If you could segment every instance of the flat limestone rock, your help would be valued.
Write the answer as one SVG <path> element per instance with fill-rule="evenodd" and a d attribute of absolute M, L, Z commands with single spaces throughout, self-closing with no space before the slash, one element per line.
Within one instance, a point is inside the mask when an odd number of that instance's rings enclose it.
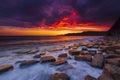
<path fill-rule="evenodd" d="M 96 54 L 92 60 L 91 66 L 92 65 L 94 67 L 102 68 L 103 66 L 103 64 L 104 58 L 102 54 Z"/>
<path fill-rule="evenodd" d="M 104 58 L 108 59 L 111 58 L 120 58 L 120 55 L 116 54 L 108 54 L 104 55 Z"/>
<path fill-rule="evenodd" d="M 43 51 L 39 53 L 42 55 L 45 55 L 47 53 Z"/>
<path fill-rule="evenodd" d="M 54 47 L 51 49 L 47 51 L 51 52 L 58 51 L 64 50 L 61 48 Z"/>
<path fill-rule="evenodd" d="M 90 50 L 89 49 L 88 54 L 91 54 L 93 56 L 97 54 L 97 51 L 95 50 Z"/>
<path fill-rule="evenodd" d="M 115 65 L 120 67 L 120 58 L 109 58 L 111 59 L 107 59 L 106 62 L 107 63 Z"/>
<path fill-rule="evenodd" d="M 74 55 L 79 55 L 81 51 L 74 50 L 70 50 L 69 53 L 69 54 Z"/>
<path fill-rule="evenodd" d="M 34 49 L 32 50 L 30 50 L 24 53 L 31 54 L 36 53 L 40 50 Z"/>
<path fill-rule="evenodd" d="M 33 58 L 40 58 L 41 56 L 41 54 L 36 54 L 38 55 L 34 55 Z"/>
<path fill-rule="evenodd" d="M 77 55 L 75 56 L 75 60 L 80 60 L 91 61 L 92 59 L 92 55 L 88 54 L 84 54 L 86 55 Z"/>
<path fill-rule="evenodd" d="M 3 73 L 13 68 L 13 65 L 11 64 L 7 64 L 5 65 L 1 65 L 0 68 L 0 73 Z"/>
<path fill-rule="evenodd" d="M 105 69 L 106 70 L 112 75 L 113 79 L 114 80 L 120 80 L 120 67 L 115 65 L 109 64 L 105 64 L 104 70 Z"/>
<path fill-rule="evenodd" d="M 34 60 L 27 60 L 23 62 L 20 64 L 20 67 L 32 65 L 39 62 L 40 61 Z"/>
<path fill-rule="evenodd" d="M 70 78 L 67 74 L 63 73 L 57 73 L 50 75 L 50 76 L 48 80 L 70 80 Z"/>
<path fill-rule="evenodd" d="M 44 56 L 40 58 L 40 62 L 42 63 L 51 62 L 55 62 L 55 58 L 52 56 Z"/>
<path fill-rule="evenodd" d="M 106 70 L 104 70 L 102 74 L 99 76 L 98 80 L 113 80 L 113 79 L 110 73 Z"/>
<path fill-rule="evenodd" d="M 120 49 L 116 49 L 115 52 L 120 55 Z"/>
<path fill-rule="evenodd" d="M 59 58 L 67 58 L 68 55 L 65 53 L 63 54 L 58 55 Z"/>
<path fill-rule="evenodd" d="M 25 51 L 20 50 L 22 51 L 18 51 L 15 53 L 22 54 L 31 54 L 36 53 L 40 50 L 34 49 Z"/>
<path fill-rule="evenodd" d="M 63 58 L 56 60 L 54 64 L 55 65 L 59 65 L 67 63 L 67 61 Z"/>

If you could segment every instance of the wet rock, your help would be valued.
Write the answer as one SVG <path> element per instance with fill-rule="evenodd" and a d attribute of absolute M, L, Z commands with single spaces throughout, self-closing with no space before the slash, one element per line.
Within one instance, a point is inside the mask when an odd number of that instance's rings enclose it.
<path fill-rule="evenodd" d="M 79 42 L 79 46 L 87 46 L 87 43 L 85 43 L 81 42 L 80 44 Z"/>
<path fill-rule="evenodd" d="M 72 47 L 72 49 L 77 49 L 79 46 L 79 44 L 74 44 Z"/>
<path fill-rule="evenodd" d="M 54 64 L 55 65 L 59 65 L 67 63 L 67 61 L 63 58 L 56 60 Z"/>
<path fill-rule="evenodd" d="M 102 51 L 106 51 L 109 47 L 110 46 L 102 45 L 101 44 L 100 48 Z"/>
<path fill-rule="evenodd" d="M 120 67 L 120 58 L 109 58 L 111 59 L 107 59 L 106 62 L 107 63 L 115 65 Z"/>
<path fill-rule="evenodd" d="M 97 54 L 103 54 L 103 52 L 99 50 L 98 49 Z"/>
<path fill-rule="evenodd" d="M 91 48 L 99 48 L 99 45 L 95 45 Z"/>
<path fill-rule="evenodd" d="M 102 54 L 96 54 L 92 60 L 91 66 L 92 65 L 94 67 L 102 68 L 103 66 L 103 64 L 104 58 Z"/>
<path fill-rule="evenodd" d="M 30 50 L 24 53 L 31 54 L 36 53 L 40 51 L 36 49 L 32 49 L 34 50 Z"/>
<path fill-rule="evenodd" d="M 0 68 L 0 73 L 3 73 L 13 68 L 13 65 L 11 64 L 7 64 L 5 65 L 1 65 Z"/>
<path fill-rule="evenodd" d="M 39 53 L 41 54 L 39 55 L 45 55 L 47 53 L 43 51 Z"/>
<path fill-rule="evenodd" d="M 89 49 L 88 54 L 91 54 L 93 56 L 97 54 L 97 51 L 95 50 L 90 50 Z"/>
<path fill-rule="evenodd" d="M 92 55 L 88 54 L 84 54 L 86 55 L 77 55 L 75 56 L 75 60 L 80 60 L 91 61 L 92 59 Z"/>
<path fill-rule="evenodd" d="M 72 65 L 68 64 L 66 65 L 61 67 L 56 70 L 63 71 L 65 71 L 70 69 L 74 69 L 74 67 Z"/>
<path fill-rule="evenodd" d="M 115 51 L 109 50 L 107 50 L 106 53 L 109 54 L 115 54 Z"/>
<path fill-rule="evenodd" d="M 36 53 L 40 50 L 34 49 L 32 50 L 22 51 L 18 51 L 15 53 L 22 54 L 31 54 Z"/>
<path fill-rule="evenodd" d="M 67 55 L 67 59 L 72 59 L 72 57 L 68 56 Z"/>
<path fill-rule="evenodd" d="M 41 56 L 41 54 L 36 54 L 38 55 L 34 55 L 33 58 L 40 58 Z"/>
<path fill-rule="evenodd" d="M 70 80 L 70 78 L 67 74 L 63 73 L 54 73 L 56 74 L 52 74 L 49 78 L 49 80 Z"/>
<path fill-rule="evenodd" d="M 85 80 L 97 80 L 97 79 L 89 75 L 86 75 L 85 78 Z"/>
<path fill-rule="evenodd" d="M 115 52 L 120 55 L 120 49 L 116 49 Z"/>
<path fill-rule="evenodd" d="M 73 50 L 71 50 L 70 49 L 69 54 L 74 55 L 78 55 L 82 52 L 81 51 Z"/>
<path fill-rule="evenodd" d="M 113 80 L 112 75 L 106 70 L 104 70 L 102 74 L 99 76 L 98 80 Z"/>
<path fill-rule="evenodd" d="M 20 67 L 32 65 L 39 62 L 40 61 L 34 60 L 27 60 L 23 62 L 20 64 Z"/>
<path fill-rule="evenodd" d="M 120 58 L 120 55 L 114 54 L 108 54 L 104 55 L 105 60 L 106 59 L 113 58 Z"/>
<path fill-rule="evenodd" d="M 45 56 L 41 57 L 40 61 L 41 63 L 50 62 L 55 62 L 55 58 L 52 56 Z"/>
<path fill-rule="evenodd" d="M 88 43 L 86 47 L 90 48 L 94 47 L 95 43 L 89 43 L 89 45 Z"/>
<path fill-rule="evenodd" d="M 67 58 L 69 56 L 65 53 L 63 54 L 58 55 L 59 58 Z"/>
<path fill-rule="evenodd" d="M 82 51 L 88 51 L 88 49 L 86 48 L 82 48 Z"/>
<path fill-rule="evenodd" d="M 112 78 L 114 79 L 112 80 L 120 80 L 120 67 L 115 65 L 107 64 L 105 64 L 104 70 L 106 70 L 110 73 Z"/>
<path fill-rule="evenodd" d="M 56 51 L 60 51 L 64 49 L 60 48 L 54 47 L 51 49 L 47 51 L 51 52 Z"/>

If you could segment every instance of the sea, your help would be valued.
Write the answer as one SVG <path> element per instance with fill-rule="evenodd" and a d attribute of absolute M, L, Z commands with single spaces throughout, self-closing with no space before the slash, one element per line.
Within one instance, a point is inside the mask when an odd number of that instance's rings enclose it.
<path fill-rule="evenodd" d="M 67 48 L 68 47 L 78 43 L 87 43 L 92 40 L 94 40 L 93 41 L 97 39 L 102 38 L 102 36 L 5 36 L 1 36 L 0 39 L 0 65 L 11 64 L 14 66 L 14 69 L 13 69 L 2 74 L 0 74 L 0 80 L 48 80 L 51 74 L 53 74 L 57 72 L 62 72 L 67 74 L 70 76 L 71 80 L 84 80 L 84 78 L 86 75 L 90 75 L 96 78 L 98 78 L 102 72 L 104 70 L 92 67 L 91 67 L 90 63 L 85 61 L 78 61 L 74 60 L 74 56 L 72 56 L 69 54 L 69 50 L 60 50 L 51 52 L 47 51 L 50 50 L 53 48 L 62 48 L 63 46 Z M 34 60 L 33 56 L 40 53 L 40 52 L 45 51 L 46 53 L 46 54 L 42 56 L 54 56 L 57 60 L 58 56 L 59 55 L 65 53 L 69 55 L 72 59 L 67 59 L 68 64 L 64 64 L 59 66 L 55 66 L 50 63 L 47 63 L 43 64 L 39 63 L 29 66 L 30 67 L 20 68 L 19 66 L 22 61 L 29 60 Z M 33 54 L 17 54 L 16 52 L 20 51 L 33 50 L 31 49 L 36 49 L 40 51 Z M 81 50 L 81 49 L 86 46 L 82 46 L 84 47 L 80 47 L 76 50 Z M 40 61 L 40 57 L 39 59 L 35 59 Z M 98 50 L 96 49 L 91 49 L 94 50 Z"/>

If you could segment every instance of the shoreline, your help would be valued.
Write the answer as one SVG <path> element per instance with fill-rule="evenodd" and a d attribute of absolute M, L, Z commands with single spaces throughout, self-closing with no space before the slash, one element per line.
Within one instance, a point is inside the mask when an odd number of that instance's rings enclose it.
<path fill-rule="evenodd" d="M 0 76 L 1 79 L 7 80 L 5 77 L 6 76 L 10 77 L 9 78 L 8 80 L 11 80 L 13 76 L 14 79 L 18 77 L 21 78 L 17 75 L 21 75 L 22 79 L 17 79 L 20 80 L 30 79 L 31 78 L 27 76 L 33 75 L 35 77 L 30 80 L 40 80 L 38 79 L 48 80 L 48 79 L 52 74 L 55 75 L 57 75 L 54 73 L 63 72 L 59 75 L 63 75 L 64 76 L 66 74 L 72 79 L 70 80 L 79 80 L 79 79 L 83 80 L 86 78 L 90 78 L 92 77 L 93 79 L 102 78 L 108 78 L 108 76 L 105 76 L 104 69 L 105 68 L 108 70 L 114 68 L 109 68 L 109 66 L 114 65 L 109 62 L 110 65 L 106 65 L 109 63 L 105 61 L 113 58 L 116 62 L 116 57 L 115 58 L 107 57 L 105 57 L 110 55 L 110 54 L 115 56 L 119 55 L 120 54 L 112 53 L 108 53 L 109 48 L 113 47 L 115 45 L 119 47 L 116 48 L 120 47 L 118 44 L 116 45 L 116 41 L 119 42 L 119 40 L 111 39 L 105 39 L 105 37 L 99 37 L 97 40 L 97 36 L 96 38 L 85 38 L 80 40 L 64 42 L 63 43 L 61 42 L 52 43 L 49 45 L 40 45 L 35 47 L 35 45 L 34 44 L 32 48 L 24 48 L 24 47 L 20 49 L 20 48 L 8 51 L 5 52 L 11 56 L 1 57 L 0 59 L 1 63 L 0 63 L 1 65 L 12 64 L 14 68 L 11 70 L 4 73 Z M 24 63 L 24 65 L 32 64 L 28 66 L 30 67 L 21 68 L 20 65 Z M 51 62 L 43 63 L 43 64 L 40 62 L 46 60 L 53 61 Z M 43 75 L 44 77 L 40 76 L 42 75 L 42 69 L 43 71 L 44 69 L 43 74 L 47 74 L 47 76 Z M 26 71 L 25 72 L 27 73 L 23 75 L 19 72 Z M 31 69 L 31 74 L 29 74 L 28 69 Z M 34 75 L 39 73 L 41 74 L 36 77 Z M 60 54 L 61 55 L 63 59 L 59 58 Z M 18 72 L 15 76 L 15 74 L 14 71 Z M 53 55 L 52 60 L 48 60 L 51 59 L 51 55 L 52 57 Z M 107 72 L 107 74 L 109 73 L 111 74 L 111 72 Z M 112 46 L 108 46 L 111 44 L 112 44 Z M 48 57 L 44 59 L 47 55 Z M 33 64 L 36 62 L 39 62 L 35 64 Z M 115 63 L 115 68 L 117 63 Z M 56 61 L 54 64 L 54 60 Z M 113 74 L 111 75 L 113 76 L 115 75 Z M 67 55 L 67 57 L 64 56 Z M 34 61 L 31 60 L 35 60 L 35 62 Z M 62 73 L 65 73 L 64 75 Z M 116 49 L 115 46 L 114 48 Z M 3 52 L 5 53 L 4 50 Z M 105 65 L 102 64 L 104 63 Z M 119 60 L 118 58 L 117 60 Z M 119 74 L 118 72 L 117 74 Z M 54 77 L 53 75 L 52 77 Z M 56 64 L 58 65 L 55 65 Z"/>

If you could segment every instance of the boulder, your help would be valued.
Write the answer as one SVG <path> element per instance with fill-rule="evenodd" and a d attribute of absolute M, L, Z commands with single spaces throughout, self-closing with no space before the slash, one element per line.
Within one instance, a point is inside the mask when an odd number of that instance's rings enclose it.
<path fill-rule="evenodd" d="M 38 55 L 34 55 L 33 58 L 40 58 L 41 56 L 41 54 L 36 54 Z"/>
<path fill-rule="evenodd" d="M 40 50 L 35 49 L 31 50 L 21 51 L 23 50 L 19 51 L 18 51 L 15 53 L 22 54 L 32 54 L 38 52 Z"/>
<path fill-rule="evenodd" d="M 94 47 L 95 44 L 93 43 L 89 43 L 89 45 L 88 43 L 86 47 L 90 48 Z"/>
<path fill-rule="evenodd" d="M 115 52 L 120 55 L 120 49 L 115 49 Z"/>
<path fill-rule="evenodd" d="M 79 43 L 79 46 L 87 46 L 87 43 Z"/>
<path fill-rule="evenodd" d="M 105 64 L 104 70 L 106 70 L 110 73 L 112 78 L 114 79 L 112 80 L 120 80 L 120 67 L 115 65 L 109 64 Z"/>
<path fill-rule="evenodd" d="M 72 49 L 77 49 L 79 46 L 79 44 L 74 44 L 72 47 Z"/>
<path fill-rule="evenodd" d="M 56 51 L 60 51 L 64 49 L 60 48 L 54 47 L 51 49 L 47 51 L 51 52 Z"/>
<path fill-rule="evenodd" d="M 97 54 L 103 54 L 103 53 L 100 49 L 99 51 L 98 49 Z"/>
<path fill-rule="evenodd" d="M 65 53 L 63 54 L 58 55 L 58 58 L 67 58 L 69 56 Z"/>
<path fill-rule="evenodd" d="M 42 55 L 45 55 L 47 53 L 43 51 L 39 53 Z"/>
<path fill-rule="evenodd" d="M 101 45 L 100 48 L 103 52 L 104 51 L 108 50 L 109 46 L 103 45 Z"/>
<path fill-rule="evenodd" d="M 40 61 L 34 60 L 27 60 L 23 62 L 20 64 L 20 67 L 32 65 L 39 62 Z"/>
<path fill-rule="evenodd" d="M 11 64 L 7 64 L 5 65 L 1 65 L 0 68 L 0 73 L 3 73 L 13 68 L 13 65 Z"/>
<path fill-rule="evenodd" d="M 75 60 L 80 60 L 91 61 L 92 59 L 92 55 L 88 54 L 83 55 L 79 54 L 81 55 L 76 55 L 75 58 Z"/>
<path fill-rule="evenodd" d="M 104 70 L 102 74 L 98 77 L 98 80 L 113 80 L 113 79 L 110 73 L 106 70 Z"/>
<path fill-rule="evenodd" d="M 92 60 L 91 66 L 92 65 L 94 67 L 102 68 L 103 66 L 103 64 L 104 58 L 102 54 L 96 54 Z"/>
<path fill-rule="evenodd" d="M 29 50 L 24 53 L 31 54 L 36 53 L 40 50 L 34 49 L 33 50 Z"/>
<path fill-rule="evenodd" d="M 70 78 L 67 74 L 63 73 L 57 73 L 50 75 L 50 76 L 48 80 L 70 80 Z"/>
<path fill-rule="evenodd" d="M 108 54 L 104 55 L 105 60 L 106 59 L 113 58 L 120 58 L 120 55 L 114 54 Z"/>
<path fill-rule="evenodd" d="M 107 59 L 106 62 L 107 63 L 115 65 L 120 67 L 120 58 L 109 58 L 111 59 Z"/>
<path fill-rule="evenodd" d="M 99 45 L 95 45 L 91 48 L 99 48 Z"/>
<path fill-rule="evenodd" d="M 49 62 L 55 62 L 55 58 L 52 56 L 44 56 L 40 58 L 40 62 L 42 63 Z"/>
<path fill-rule="evenodd" d="M 89 49 L 88 54 L 91 54 L 93 56 L 97 54 L 97 51 L 95 50 L 90 50 Z"/>
<path fill-rule="evenodd" d="M 70 49 L 69 54 L 74 55 L 78 55 L 82 52 L 81 51 L 73 50 L 71 50 Z"/>
<path fill-rule="evenodd" d="M 86 48 L 82 48 L 82 51 L 88 51 L 88 49 Z"/>
<path fill-rule="evenodd" d="M 71 56 L 67 56 L 67 59 L 72 59 L 72 57 Z"/>
<path fill-rule="evenodd" d="M 67 61 L 63 58 L 56 60 L 54 64 L 57 65 L 59 65 L 67 63 Z"/>
<path fill-rule="evenodd" d="M 115 54 L 115 51 L 111 50 L 107 50 L 106 53 L 109 54 Z"/>
<path fill-rule="evenodd" d="M 97 79 L 89 75 L 86 75 L 85 78 L 85 80 L 97 80 Z"/>

